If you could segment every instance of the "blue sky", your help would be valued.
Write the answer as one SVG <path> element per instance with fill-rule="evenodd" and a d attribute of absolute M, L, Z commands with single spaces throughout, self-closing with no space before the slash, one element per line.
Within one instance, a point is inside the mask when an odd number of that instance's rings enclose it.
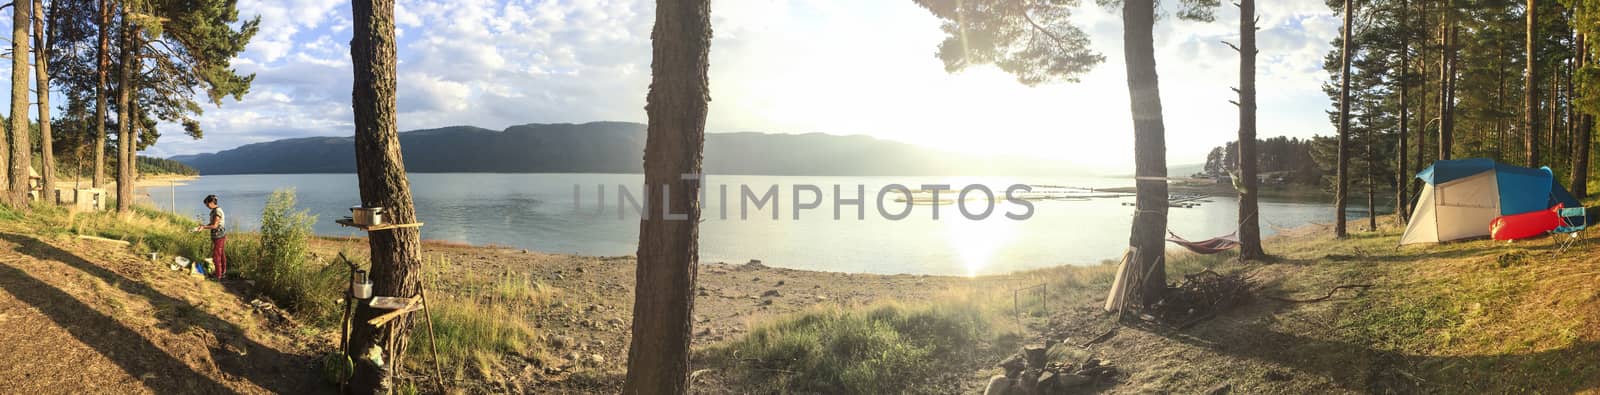
<path fill-rule="evenodd" d="M 909 1 L 805 0 L 714 0 L 710 132 L 758 131 L 784 133 L 866 134 L 945 150 L 1062 159 L 1112 171 L 1131 168 L 1132 139 L 1121 53 L 1121 23 L 1116 11 L 1088 5 L 1074 16 L 1108 60 L 1078 82 L 1029 88 L 991 67 L 948 75 L 933 54 L 942 37 L 937 20 Z M 497 130 L 514 124 L 611 120 L 644 122 L 643 101 L 649 78 L 649 40 L 653 2 L 648 0 L 399 0 L 396 13 L 399 32 L 399 119 L 402 130 L 468 124 Z M 164 125 L 165 137 L 145 155 L 163 156 L 216 151 L 251 143 L 290 137 L 350 135 L 349 2 L 336 0 L 240 0 L 241 14 L 262 17 L 262 30 L 234 64 L 240 71 L 258 75 L 251 92 L 240 102 L 229 100 L 200 117 L 207 138 L 190 141 L 173 125 Z M 1237 118 L 1229 88 L 1236 85 L 1237 59 L 1220 40 L 1237 41 L 1237 10 L 1227 5 L 1213 24 L 1163 19 L 1155 31 L 1171 163 L 1199 163 L 1209 149 L 1235 135 Z M 1257 5 L 1262 18 L 1258 75 L 1261 136 L 1331 134 L 1324 114 L 1330 103 L 1321 92 L 1321 60 L 1338 28 L 1337 16 L 1319 0 L 1278 0 Z"/>

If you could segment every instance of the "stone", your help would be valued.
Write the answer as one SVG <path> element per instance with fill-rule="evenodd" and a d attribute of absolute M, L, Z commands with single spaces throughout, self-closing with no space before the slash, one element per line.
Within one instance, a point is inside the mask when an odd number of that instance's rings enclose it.
<path fill-rule="evenodd" d="M 1010 379 L 1003 375 L 997 375 L 992 377 L 991 378 L 983 393 L 985 395 L 1007 395 L 1011 387 L 1011 379 Z"/>
<path fill-rule="evenodd" d="M 548 342 L 551 347 L 558 350 L 565 349 L 574 345 L 575 341 L 571 337 L 563 335 L 555 335 L 549 337 Z"/>
<path fill-rule="evenodd" d="M 591 365 L 596 366 L 603 365 L 605 361 L 604 357 L 598 354 L 590 354 L 588 360 Z"/>
<path fill-rule="evenodd" d="M 1205 393 L 1208 395 L 1226 395 L 1232 393 L 1232 385 L 1228 383 L 1224 383 L 1213 387 Z"/>
<path fill-rule="evenodd" d="M 1025 345 L 1022 350 L 1026 360 L 1027 366 L 1031 368 L 1042 368 L 1045 366 L 1046 358 L 1046 347 L 1042 345 Z"/>
<path fill-rule="evenodd" d="M 1057 380 L 1057 373 L 1050 371 L 1044 371 L 1037 377 L 1035 387 L 1037 392 L 1042 393 L 1051 393 L 1055 389 Z"/>
<path fill-rule="evenodd" d="M 576 272 L 581 273 L 585 273 L 586 271 L 583 267 L 579 267 L 575 269 Z"/>
<path fill-rule="evenodd" d="M 779 280 L 776 284 L 776 286 L 781 286 L 785 285 L 785 280 Z"/>
<path fill-rule="evenodd" d="M 1038 379 L 1043 371 L 1031 368 L 1026 370 L 1025 370 L 1017 380 L 1015 386 L 1025 394 L 1039 394 Z"/>
<path fill-rule="evenodd" d="M 1071 388 L 1089 384 L 1093 381 L 1093 377 L 1075 374 L 1064 374 L 1056 376 L 1055 386 L 1059 389 Z"/>
<path fill-rule="evenodd" d="M 760 297 L 777 297 L 781 296 L 781 294 L 778 290 L 774 289 L 770 290 L 768 290 L 762 293 Z"/>
<path fill-rule="evenodd" d="M 1025 367 L 1025 360 L 1019 355 L 1012 355 L 995 366 L 1001 367 L 1005 372 L 1005 376 L 1015 378 Z"/>

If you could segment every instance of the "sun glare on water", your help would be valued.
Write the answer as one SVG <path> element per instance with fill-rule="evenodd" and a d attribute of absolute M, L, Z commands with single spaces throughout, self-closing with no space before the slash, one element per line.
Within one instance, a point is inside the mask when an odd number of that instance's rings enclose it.
<path fill-rule="evenodd" d="M 967 202 L 955 202 L 941 207 L 941 214 L 948 212 L 949 216 L 941 215 L 941 221 L 946 230 L 948 243 L 954 250 L 969 277 L 988 273 L 996 263 L 1002 250 L 1014 243 L 1018 224 L 1016 220 L 1009 219 L 1004 214 L 1010 211 L 1019 211 L 1004 200 L 1003 187 L 991 186 L 997 190 L 994 205 L 994 210 L 986 219 L 974 220 L 963 217 L 956 204 L 966 204 L 969 211 L 975 214 L 983 210 L 985 203 L 982 195 L 970 196 Z M 970 179 L 952 180 L 951 185 L 967 185 L 963 182 L 975 182 L 980 180 Z"/>

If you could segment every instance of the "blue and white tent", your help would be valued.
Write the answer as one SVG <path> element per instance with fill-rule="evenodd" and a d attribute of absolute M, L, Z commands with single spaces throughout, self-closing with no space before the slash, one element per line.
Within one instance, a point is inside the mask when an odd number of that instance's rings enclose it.
<path fill-rule="evenodd" d="M 1427 184 L 1421 192 L 1400 244 L 1438 242 L 1485 236 L 1490 234 L 1490 222 L 1497 217 L 1548 209 L 1559 203 L 1578 208 L 1579 203 L 1556 181 L 1548 168 L 1534 169 L 1498 163 L 1490 159 L 1476 158 L 1472 159 L 1438 161 L 1416 175 Z"/>

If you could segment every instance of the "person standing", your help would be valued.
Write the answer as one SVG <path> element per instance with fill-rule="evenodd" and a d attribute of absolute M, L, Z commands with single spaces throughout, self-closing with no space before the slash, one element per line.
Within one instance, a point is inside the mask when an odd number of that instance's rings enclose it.
<path fill-rule="evenodd" d="M 225 223 L 225 215 L 216 195 L 209 195 L 204 198 L 203 202 L 210 211 L 209 216 L 209 223 L 195 228 L 195 231 L 209 230 L 213 245 L 212 260 L 214 265 L 215 279 L 222 280 L 226 272 L 227 262 L 225 251 L 226 234 Z"/>

